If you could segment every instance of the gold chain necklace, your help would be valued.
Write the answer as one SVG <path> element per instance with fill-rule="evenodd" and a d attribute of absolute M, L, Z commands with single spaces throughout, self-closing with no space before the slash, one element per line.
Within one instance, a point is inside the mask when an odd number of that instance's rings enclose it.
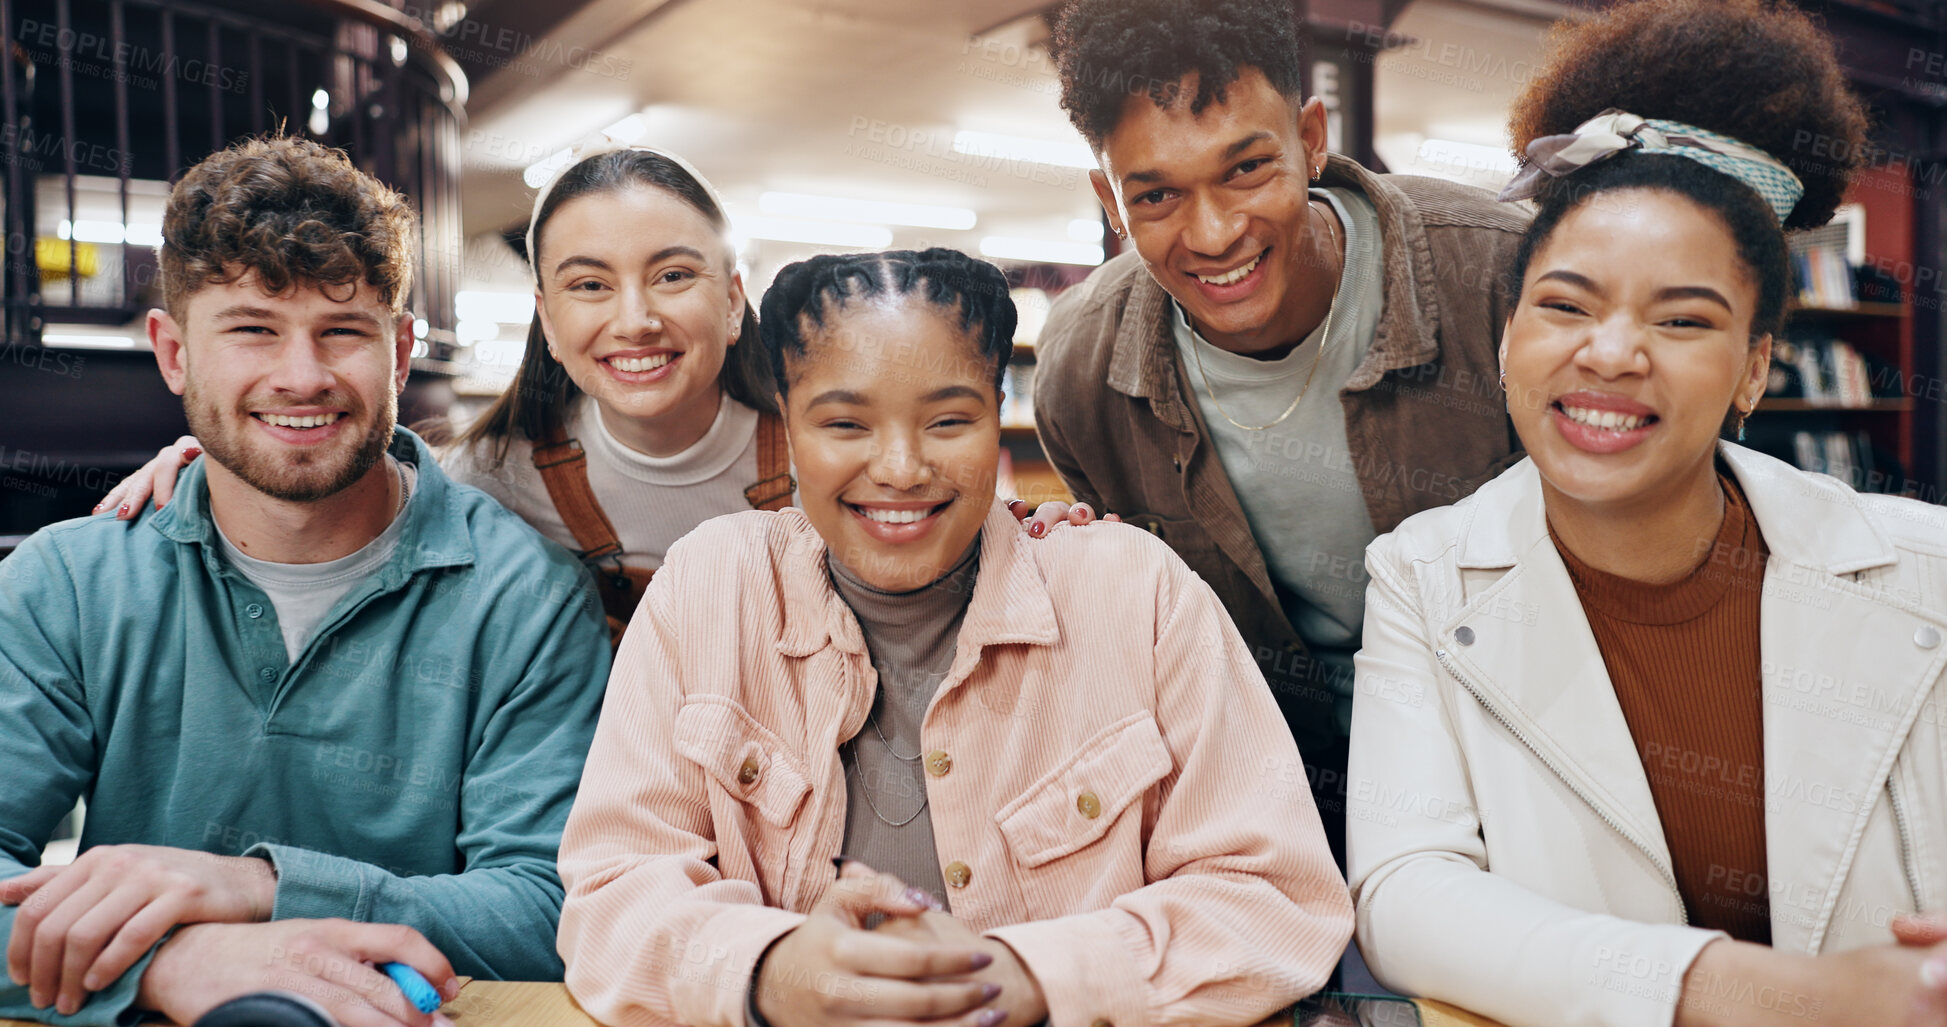
<path fill-rule="evenodd" d="M 1200 335 L 1193 330 L 1192 351 L 1197 363 L 1199 373 L 1212 404 L 1229 423 L 1244 431 L 1265 431 L 1280 424 L 1297 410 L 1308 391 L 1330 337 L 1330 330 L 1335 310 L 1339 283 L 1335 280 L 1333 295 L 1320 337 L 1320 346 L 1314 357 L 1301 390 L 1284 412 L 1271 422 L 1258 426 L 1247 425 L 1239 422 L 1228 413 L 1217 398 L 1201 360 Z M 1338 251 L 1339 245 L 1337 232 L 1333 227 L 1333 220 L 1329 215 L 1323 215 L 1331 239 L 1334 252 Z M 1340 272 L 1342 277 L 1344 260 L 1342 256 Z"/>

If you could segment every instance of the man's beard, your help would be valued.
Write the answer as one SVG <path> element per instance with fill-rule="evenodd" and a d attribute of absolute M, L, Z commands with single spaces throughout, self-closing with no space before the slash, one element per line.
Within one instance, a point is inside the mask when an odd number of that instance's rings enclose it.
<path fill-rule="evenodd" d="M 264 447 L 279 445 L 272 440 L 250 441 L 246 436 L 252 429 L 241 423 L 255 407 L 239 407 L 233 420 L 219 411 L 214 402 L 205 401 L 193 376 L 185 386 L 184 408 L 191 431 L 208 457 L 260 492 L 277 499 L 295 502 L 315 502 L 340 492 L 362 478 L 383 457 L 392 440 L 397 417 L 397 397 L 387 390 L 376 420 L 363 434 L 351 434 L 366 412 L 364 407 L 330 391 L 294 406 L 334 406 L 346 409 L 347 440 L 337 440 L 317 450 L 290 448 L 278 457 Z"/>

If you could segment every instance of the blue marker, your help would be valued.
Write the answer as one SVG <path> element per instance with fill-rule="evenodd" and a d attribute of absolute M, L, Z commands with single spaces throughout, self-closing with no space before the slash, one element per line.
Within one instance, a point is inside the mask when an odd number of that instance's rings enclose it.
<path fill-rule="evenodd" d="M 422 1013 L 432 1013 L 441 1007 L 442 1000 L 439 994 L 421 973 L 407 964 L 396 962 L 381 963 L 378 968 L 390 977 L 400 988 L 408 1000 Z"/>

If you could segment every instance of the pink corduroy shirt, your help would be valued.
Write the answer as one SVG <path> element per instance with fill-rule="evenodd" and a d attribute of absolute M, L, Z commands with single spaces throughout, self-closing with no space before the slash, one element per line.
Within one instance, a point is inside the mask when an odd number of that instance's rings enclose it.
<path fill-rule="evenodd" d="M 1321 987 L 1354 927 L 1348 892 L 1327 847 L 1298 752 L 1257 667 L 1213 592 L 1164 544 L 1133 526 L 1109 523 L 1063 528 L 1031 541 L 997 501 L 983 524 L 978 577 L 951 666 L 922 722 L 928 806 L 952 914 L 1011 947 L 1038 979 L 1055 1025 L 1249 1024 Z M 569 989 L 604 1024 L 743 1027 L 752 965 L 775 939 L 798 925 L 834 880 L 848 799 L 838 747 L 863 727 L 877 684 L 857 621 L 828 582 L 824 543 L 800 510 L 740 513 L 707 521 L 671 549 L 623 639 L 560 856 L 566 895 L 558 937 Z"/>

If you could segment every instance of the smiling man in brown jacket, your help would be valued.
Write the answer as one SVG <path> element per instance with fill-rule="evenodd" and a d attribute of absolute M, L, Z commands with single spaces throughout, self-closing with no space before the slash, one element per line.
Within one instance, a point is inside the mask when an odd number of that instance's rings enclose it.
<path fill-rule="evenodd" d="M 1343 863 L 1346 738 L 1365 598 L 1364 546 L 1413 512 L 1455 502 L 1520 458 L 1498 381 L 1497 342 L 1509 308 L 1499 279 L 1526 226 L 1526 216 L 1480 190 L 1423 177 L 1377 175 L 1327 150 L 1323 104 L 1302 99 L 1294 23 L 1285 0 L 1074 0 L 1063 13 L 1056 41 L 1063 107 L 1099 157 L 1091 180 L 1114 228 L 1131 246 L 1058 300 L 1041 335 L 1034 401 L 1042 445 L 1076 498 L 1158 533 L 1215 589 L 1255 655 L 1297 740 L 1335 852 Z M 1266 768 L 1266 792 L 1300 786 L 1294 768 Z"/>

